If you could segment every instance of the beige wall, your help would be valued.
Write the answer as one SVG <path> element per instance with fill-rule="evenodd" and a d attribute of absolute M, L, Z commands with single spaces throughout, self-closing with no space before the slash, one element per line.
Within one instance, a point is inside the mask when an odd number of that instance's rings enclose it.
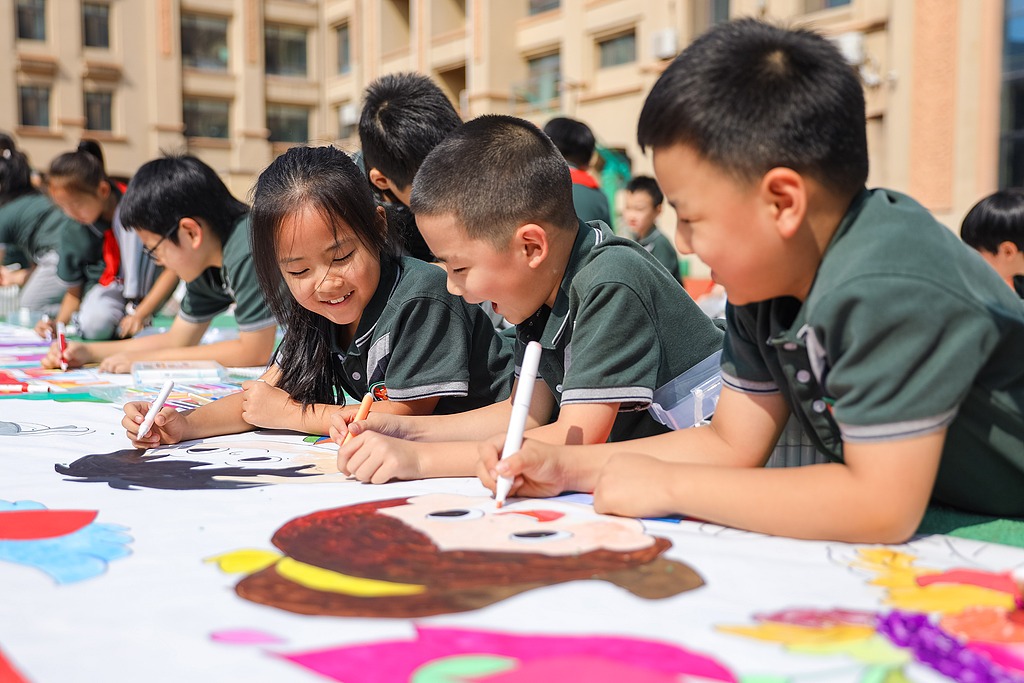
<path fill-rule="evenodd" d="M 0 69 L 0 129 L 13 130 L 38 167 L 45 168 L 54 155 L 72 148 L 84 133 L 83 88 L 114 90 L 114 129 L 112 134 L 89 134 L 104 143 L 111 173 L 127 174 L 163 150 L 189 149 L 216 168 L 239 196 L 245 196 L 255 174 L 287 146 L 267 142 L 266 103 L 302 103 L 310 108 L 310 140 L 355 148 L 355 137 L 340 138 L 339 109 L 357 113 L 363 89 L 374 78 L 389 71 L 415 69 L 431 75 L 443 86 L 466 118 L 489 112 L 516 113 L 541 124 L 559 113 L 587 121 L 603 144 L 626 149 L 636 173 L 650 173 L 650 161 L 635 144 L 635 122 L 645 95 L 667 62 L 654 55 L 655 33 L 670 28 L 680 49 L 707 26 L 697 3 L 674 0 L 563 0 L 560 9 L 530 17 L 524 0 L 111 0 L 111 50 L 84 50 L 81 45 L 80 0 L 49 0 L 47 41 L 15 41 L 15 0 L 0 0 L 0 51 L 14 68 Z M 997 188 L 1002 0 L 854 0 L 849 6 L 807 13 L 808 0 L 732 0 L 731 16 L 761 16 L 834 35 L 855 32 L 862 36 L 872 183 L 912 193 L 954 230 L 973 202 Z M 180 19 L 182 10 L 229 18 L 230 69 L 224 74 L 181 68 Z M 305 27 L 309 35 L 308 77 L 265 77 L 262 28 L 265 21 Z M 231 99 L 231 133 L 228 140 L 184 139 L 181 113 L 182 97 L 192 95 Z M 515 96 L 527 75 L 526 59 L 556 50 L 560 52 L 563 86 L 559 98 L 538 109 Z M 18 127 L 17 85 L 42 82 L 53 87 L 50 129 L 37 130 Z M 597 41 L 630 29 L 636 30 L 637 62 L 599 69 Z M 350 26 L 352 53 L 350 73 L 337 74 L 335 29 L 344 22 Z M 666 215 L 662 228 L 671 233 L 672 217 Z"/>

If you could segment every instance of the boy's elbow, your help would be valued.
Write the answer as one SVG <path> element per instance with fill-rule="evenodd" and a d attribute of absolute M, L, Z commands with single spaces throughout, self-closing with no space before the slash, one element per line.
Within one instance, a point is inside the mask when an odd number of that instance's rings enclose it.
<path fill-rule="evenodd" d="M 871 509 L 857 516 L 859 521 L 849 538 L 837 539 L 848 542 L 884 544 L 892 545 L 905 543 L 917 532 L 925 510 L 914 511 L 900 505 L 885 505 L 876 501 Z"/>

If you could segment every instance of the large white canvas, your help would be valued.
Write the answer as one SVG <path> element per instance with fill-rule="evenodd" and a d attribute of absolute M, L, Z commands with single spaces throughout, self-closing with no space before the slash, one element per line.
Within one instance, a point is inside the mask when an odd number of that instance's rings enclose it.
<path fill-rule="evenodd" d="M 487 493 L 474 479 L 439 480 L 371 486 L 322 475 L 239 489 L 186 490 L 139 487 L 119 488 L 60 475 L 53 469 L 86 456 L 129 447 L 119 426 L 120 411 L 104 404 L 8 400 L 0 401 L 0 419 L 9 423 L 47 427 L 74 426 L 78 432 L 0 434 L 0 501 L 35 501 L 52 510 L 97 510 L 96 522 L 125 537 L 127 554 L 108 560 L 104 570 L 88 578 L 62 583 L 39 569 L 0 560 L 0 651 L 31 681 L 322 681 L 326 679 L 276 655 L 343 646 L 414 638 L 415 628 L 449 628 L 543 635 L 629 636 L 678 645 L 724 664 L 738 677 L 777 676 L 796 681 L 863 681 L 871 666 L 840 647 L 836 653 L 795 651 L 774 642 L 725 631 L 720 627 L 753 627 L 754 616 L 799 608 L 824 613 L 834 610 L 890 611 L 893 588 L 869 583 L 873 580 L 897 577 L 897 572 L 878 571 L 867 558 L 886 549 L 773 538 L 695 522 L 643 521 L 647 533 L 672 541 L 664 556 L 695 570 L 705 585 L 662 599 L 642 599 L 607 581 L 580 580 L 529 590 L 476 610 L 411 619 L 358 618 L 302 615 L 245 600 L 234 593 L 240 576 L 226 573 L 208 559 L 239 549 L 274 551 L 269 539 L 286 522 L 322 510 L 377 500 L 436 494 L 482 497 Z M 1024 567 L 1024 550 L 935 535 L 891 550 L 913 560 L 913 566 L 943 571 L 956 568 L 1005 573 Z M 330 445 L 305 445 L 300 435 L 256 434 L 209 440 L 234 464 L 252 453 L 231 456 L 232 444 L 257 442 L 283 460 L 295 457 L 295 449 L 321 448 L 330 456 Z M 943 680 L 931 667 L 907 662 L 898 667 L 912 681 Z M 953 585 L 956 595 L 998 597 L 998 592 L 971 593 Z"/>

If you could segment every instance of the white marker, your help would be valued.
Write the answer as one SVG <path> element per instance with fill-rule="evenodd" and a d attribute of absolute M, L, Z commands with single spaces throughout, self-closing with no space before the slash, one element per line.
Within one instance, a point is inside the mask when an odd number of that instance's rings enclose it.
<path fill-rule="evenodd" d="M 521 367 L 508 428 L 501 456 L 502 461 L 520 450 L 526 423 L 529 413 L 534 385 L 538 370 L 542 349 L 540 343 L 534 341 L 527 344 Z M 499 508 L 503 505 L 513 483 L 513 479 L 505 476 L 499 476 L 496 487 L 496 503 Z"/>
<path fill-rule="evenodd" d="M 144 438 L 152 427 L 155 419 L 157 415 L 163 407 L 175 384 L 173 380 L 167 380 L 160 391 L 156 398 L 151 404 L 149 409 L 140 427 L 136 440 L 140 440 Z"/>

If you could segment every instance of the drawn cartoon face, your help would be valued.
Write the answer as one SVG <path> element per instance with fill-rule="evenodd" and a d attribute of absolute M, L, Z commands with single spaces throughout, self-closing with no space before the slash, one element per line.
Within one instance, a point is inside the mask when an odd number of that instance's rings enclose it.
<path fill-rule="evenodd" d="M 336 448 L 330 441 L 322 444 L 300 443 L 274 438 L 246 435 L 212 439 L 155 448 L 144 452 L 133 449 L 84 456 L 68 465 L 57 464 L 54 471 L 81 481 L 106 483 L 113 488 L 128 489 L 139 487 L 169 490 L 234 489 L 285 483 L 320 483 L 349 480 L 337 469 Z"/>
<path fill-rule="evenodd" d="M 281 553 L 250 548 L 209 558 L 225 571 L 247 574 L 236 586 L 236 592 L 245 599 L 300 613 L 321 615 L 408 618 L 476 609 L 538 587 L 578 580 L 606 581 L 644 599 L 662 599 L 702 586 L 702 579 L 687 565 L 662 556 L 672 545 L 667 539 L 645 535 L 639 522 L 607 518 L 593 512 L 589 506 L 548 501 L 525 501 L 497 511 L 490 498 L 450 495 L 429 495 L 385 500 L 319 511 L 287 522 L 271 539 Z"/>
<path fill-rule="evenodd" d="M 472 550 L 499 552 L 535 553 L 549 555 L 573 555 L 602 549 L 620 552 L 628 552 L 653 546 L 654 538 L 646 535 L 640 521 L 596 514 L 582 506 L 545 500 L 523 500 L 496 510 L 493 499 L 441 494 L 433 494 L 412 498 L 406 505 L 384 509 L 380 513 L 395 518 L 429 537 L 441 551 Z"/>

